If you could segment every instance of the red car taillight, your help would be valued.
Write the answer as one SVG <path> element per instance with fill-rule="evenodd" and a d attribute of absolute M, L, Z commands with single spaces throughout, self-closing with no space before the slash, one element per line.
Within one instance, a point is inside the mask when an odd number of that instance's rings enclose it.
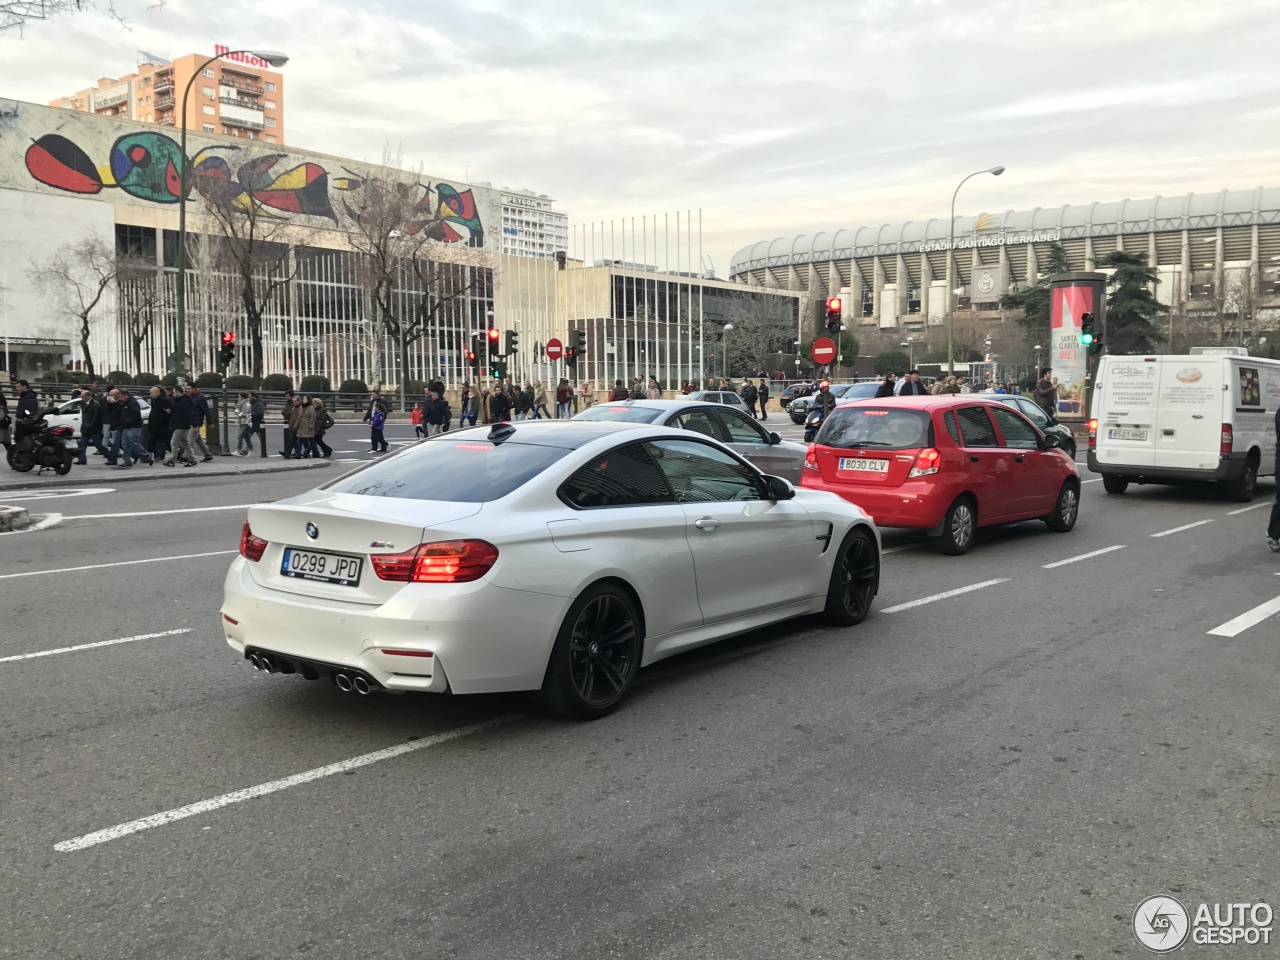
<path fill-rule="evenodd" d="M 427 583 L 460 583 L 473 581 L 482 577 L 492 568 L 499 556 L 497 548 L 488 542 L 480 540 L 458 540 L 423 544 L 411 553 L 371 555 L 370 560 L 376 575 L 384 581 Z"/>
<path fill-rule="evenodd" d="M 1231 453 L 1233 448 L 1233 429 L 1231 424 L 1224 423 L 1221 428 L 1220 447 L 1220 454 L 1227 455 Z"/>
<path fill-rule="evenodd" d="M 60 426 L 52 429 L 51 434 L 59 437 L 70 436 L 74 434 L 74 429 L 68 426 Z"/>
<path fill-rule="evenodd" d="M 914 464 L 907 477 L 912 478 L 936 474 L 939 472 L 941 459 L 940 452 L 934 448 L 925 448 L 918 453 Z"/>
<path fill-rule="evenodd" d="M 1088 420 L 1088 447 L 1092 449 L 1096 448 L 1098 422 L 1096 418 Z"/>
<path fill-rule="evenodd" d="M 804 467 L 809 470 L 820 471 L 817 461 L 816 453 L 816 449 L 814 445 L 810 445 L 807 450 Z"/>
<path fill-rule="evenodd" d="M 268 545 L 268 541 L 254 535 L 251 530 L 249 522 L 245 522 L 243 526 L 239 549 L 240 555 L 253 562 L 259 561 Z"/>

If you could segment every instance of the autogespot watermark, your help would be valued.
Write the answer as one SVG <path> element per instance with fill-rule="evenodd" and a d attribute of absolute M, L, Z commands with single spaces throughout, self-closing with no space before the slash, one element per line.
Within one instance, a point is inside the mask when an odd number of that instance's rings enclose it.
<path fill-rule="evenodd" d="M 1189 939 L 1198 945 L 1269 944 L 1274 911 L 1266 902 L 1248 903 L 1200 903 L 1193 916 L 1177 898 L 1163 895 L 1148 897 L 1135 910 L 1132 923 L 1135 936 L 1144 947 L 1156 953 L 1168 953 L 1183 945 Z"/>

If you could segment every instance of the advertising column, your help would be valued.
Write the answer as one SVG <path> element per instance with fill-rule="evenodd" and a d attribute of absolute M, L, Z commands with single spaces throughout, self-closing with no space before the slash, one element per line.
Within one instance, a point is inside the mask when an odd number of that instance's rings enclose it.
<path fill-rule="evenodd" d="M 1085 418 L 1088 387 L 1089 353 L 1080 343 L 1081 318 L 1084 313 L 1093 313 L 1097 329 L 1104 329 L 1105 291 L 1105 275 L 1096 273 L 1064 273 L 1051 277 L 1051 334 L 1046 366 L 1051 366 L 1058 388 L 1057 410 L 1059 418 Z"/>

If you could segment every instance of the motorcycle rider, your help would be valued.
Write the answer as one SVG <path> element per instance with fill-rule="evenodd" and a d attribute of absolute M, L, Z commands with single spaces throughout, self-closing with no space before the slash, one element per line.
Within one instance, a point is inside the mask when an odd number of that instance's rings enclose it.
<path fill-rule="evenodd" d="M 16 409 L 16 416 L 21 420 L 38 416 L 39 409 L 38 396 L 25 379 L 19 379 L 16 384 L 16 390 L 18 397 Z"/>

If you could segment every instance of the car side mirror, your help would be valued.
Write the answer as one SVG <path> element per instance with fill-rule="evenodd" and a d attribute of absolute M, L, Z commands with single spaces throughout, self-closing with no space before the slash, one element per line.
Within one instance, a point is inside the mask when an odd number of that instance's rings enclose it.
<path fill-rule="evenodd" d="M 777 445 L 781 443 L 782 439 L 777 432 L 769 432 L 769 443 L 772 445 Z"/>
<path fill-rule="evenodd" d="M 1042 434 L 1043 440 L 1041 445 L 1043 449 L 1059 449 L 1063 448 L 1064 444 L 1063 438 L 1057 434 L 1047 434 Z"/>
<path fill-rule="evenodd" d="M 773 476 L 764 476 L 768 499 L 776 501 L 795 499 L 795 490 L 791 483 L 784 479 Z"/>

